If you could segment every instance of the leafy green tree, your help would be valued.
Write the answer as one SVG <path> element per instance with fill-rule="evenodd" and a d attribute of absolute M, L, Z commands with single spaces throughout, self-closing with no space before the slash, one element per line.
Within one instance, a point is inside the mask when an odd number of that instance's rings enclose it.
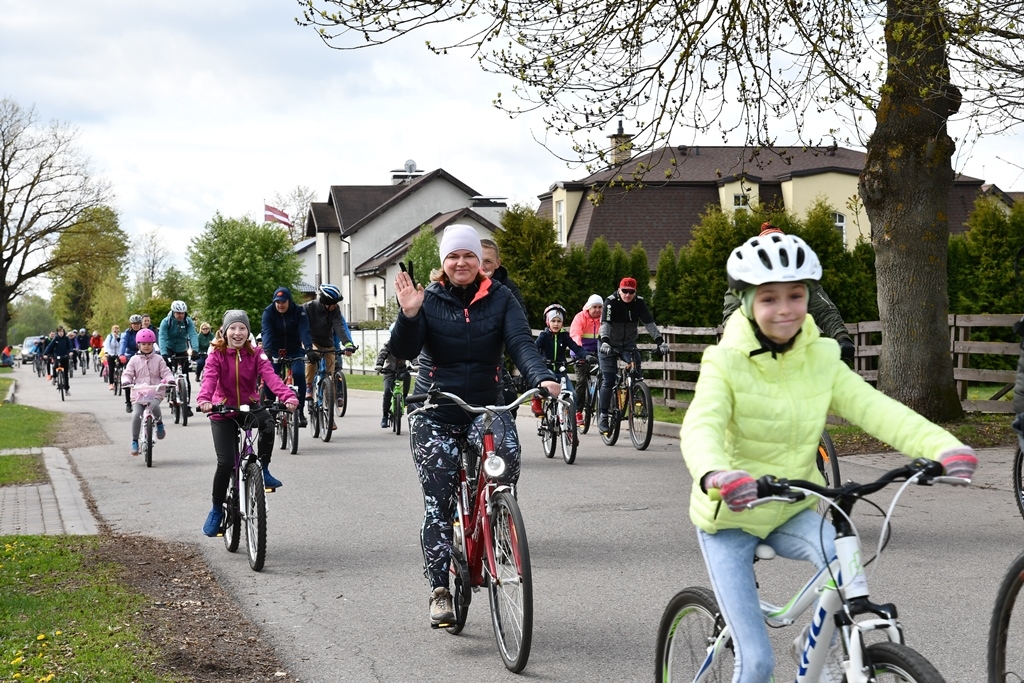
<path fill-rule="evenodd" d="M 980 130 L 1003 130 L 1024 120 L 1024 39 L 1018 3 L 939 0 L 886 0 L 881 5 L 847 0 L 829 3 L 797 3 L 781 0 L 722 7 L 702 2 L 648 3 L 527 0 L 486 5 L 460 0 L 306 0 L 300 24 L 313 26 L 331 47 L 350 49 L 388 43 L 414 30 L 450 29 L 425 44 L 436 55 L 465 47 L 482 68 L 513 80 L 511 101 L 499 94 L 494 105 L 512 114 L 541 108 L 547 132 L 570 137 L 581 160 L 604 167 L 622 151 L 644 151 L 664 143 L 680 127 L 688 137 L 737 134 L 751 148 L 773 148 L 784 163 L 787 151 L 778 148 L 778 122 L 796 122 L 795 140 L 804 143 L 806 113 L 828 111 L 838 124 L 819 143 L 871 131 L 858 191 L 871 224 L 878 280 L 883 359 L 877 383 L 882 390 L 937 421 L 961 417 L 945 335 L 949 192 L 954 176 L 951 159 L 956 147 L 946 123 L 959 114 Z M 604 142 L 604 132 L 623 114 L 640 123 L 632 138 Z M 623 168 L 623 185 L 642 184 L 646 168 Z M 755 153 L 750 166 L 767 163 Z"/>
<path fill-rule="evenodd" d="M 495 235 L 503 265 L 520 288 L 531 327 L 538 328 L 543 327 L 543 309 L 563 294 L 563 282 L 568 278 L 564 269 L 563 248 L 557 244 L 552 221 L 538 216 L 532 208 L 519 204 L 507 208 L 500 221 L 504 229 Z"/>
<path fill-rule="evenodd" d="M 93 177 L 88 160 L 76 145 L 77 132 L 65 123 L 56 121 L 42 127 L 34 108 L 24 109 L 11 98 L 0 98 L 0 255 L 0 348 L 8 343 L 11 303 L 28 291 L 32 280 L 74 263 L 88 263 L 98 254 L 106 254 L 106 244 L 82 244 L 77 252 L 56 249 L 61 235 L 86 220 L 88 211 L 104 206 L 110 195 L 109 185 Z"/>
<path fill-rule="evenodd" d="M 162 275 L 155 283 L 155 287 L 161 298 L 171 300 L 184 300 L 187 304 L 192 295 L 192 280 L 189 276 L 172 266 L 166 270 Z"/>
<path fill-rule="evenodd" d="M 661 325 L 668 326 L 680 325 L 681 313 L 677 307 L 680 276 L 678 265 L 678 256 L 671 241 L 660 251 L 656 274 L 656 286 L 653 294 L 651 308 L 656 321 Z"/>
<path fill-rule="evenodd" d="M 28 294 L 20 297 L 11 307 L 11 318 L 10 337 L 13 342 L 20 343 L 28 336 L 39 335 L 55 329 L 57 321 L 51 310 L 48 302 L 38 295 Z"/>
<path fill-rule="evenodd" d="M 970 305 L 964 313 L 987 314 L 1024 311 L 1024 287 L 1014 269 L 1017 253 L 1024 245 L 1024 203 L 1017 202 L 1009 212 L 994 198 L 984 197 L 977 200 L 968 221 L 969 229 L 964 235 L 972 269 L 970 281 L 969 298 Z"/>
<path fill-rule="evenodd" d="M 588 257 L 586 249 L 581 244 L 570 244 L 564 260 L 565 279 L 563 283 L 564 287 L 561 299 L 566 308 L 569 315 L 573 316 L 582 309 L 590 295 L 597 292 L 592 290 L 589 286 L 589 278 L 587 274 L 588 266 Z"/>
<path fill-rule="evenodd" d="M 631 249 L 628 256 L 629 262 L 627 270 L 638 281 L 638 295 L 644 297 L 646 301 L 650 301 L 652 291 L 650 284 L 651 276 L 647 252 L 643 247 L 641 242 L 637 242 Z"/>
<path fill-rule="evenodd" d="M 192 240 L 188 249 L 188 258 L 196 283 L 198 301 L 197 312 L 212 320 L 219 320 L 226 309 L 243 309 L 249 314 L 253 334 L 260 332 L 262 311 L 270 302 L 275 288 L 284 285 L 292 287 L 300 280 L 301 264 L 294 252 L 286 230 L 255 222 L 249 218 L 226 218 L 217 213 L 206 225 L 203 233 Z"/>
<path fill-rule="evenodd" d="M 613 290 L 617 288 L 623 277 L 638 277 L 632 271 L 629 256 L 620 243 L 616 243 L 611 253 L 613 273 Z M 644 270 L 648 268 L 645 265 Z"/>
<path fill-rule="evenodd" d="M 619 283 L 615 278 L 615 272 L 612 260 L 612 252 L 608 243 L 603 237 L 598 237 L 592 244 L 589 252 L 587 274 L 589 282 L 589 289 L 605 298 L 613 293 Z"/>
<path fill-rule="evenodd" d="M 117 324 L 125 330 L 127 323 L 127 319 L 130 314 L 128 306 L 128 290 L 124 282 L 124 278 L 118 273 L 108 272 L 97 284 L 93 300 L 92 315 L 88 323 L 90 331 L 94 329 L 104 334 L 109 331 L 112 325 Z"/>
<path fill-rule="evenodd" d="M 744 212 L 735 212 L 729 215 L 716 208 L 703 215 L 701 224 L 694 229 L 692 242 L 682 250 L 686 255 L 680 257 L 680 272 L 679 295 L 683 312 L 683 324 L 687 326 L 703 326 L 714 327 L 722 323 L 723 301 L 728 285 L 725 268 L 728 257 L 734 248 L 759 231 L 760 222 Z"/>
<path fill-rule="evenodd" d="M 128 235 L 120 228 L 117 213 L 107 205 L 83 211 L 82 220 L 62 233 L 57 241 L 55 256 L 68 263 L 51 272 L 50 276 L 53 283 L 53 297 L 51 305 L 58 318 L 76 328 L 84 327 L 93 316 L 97 286 L 112 272 L 119 277 L 123 275 L 123 262 L 127 254 Z M 76 254 L 91 253 L 89 260 L 76 260 Z"/>
<path fill-rule="evenodd" d="M 415 238 L 411 242 L 407 255 L 407 261 L 413 265 L 413 272 L 417 282 L 425 286 L 429 284 L 432 271 L 440 270 L 441 264 L 439 253 L 439 244 L 432 226 L 424 224 Z"/>

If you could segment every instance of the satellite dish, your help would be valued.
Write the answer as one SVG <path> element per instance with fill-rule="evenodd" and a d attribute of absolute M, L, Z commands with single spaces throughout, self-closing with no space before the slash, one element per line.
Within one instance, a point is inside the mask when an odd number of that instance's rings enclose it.
<path fill-rule="evenodd" d="M 406 173 L 411 174 L 416 173 L 417 165 L 415 161 L 410 159 L 405 162 L 404 167 Z"/>

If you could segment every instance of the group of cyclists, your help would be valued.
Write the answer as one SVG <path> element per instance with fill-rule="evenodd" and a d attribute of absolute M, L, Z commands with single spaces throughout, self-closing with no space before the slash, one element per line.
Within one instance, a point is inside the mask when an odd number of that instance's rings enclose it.
<path fill-rule="evenodd" d="M 681 452 L 692 477 L 690 514 L 722 614 L 733 635 L 737 681 L 769 681 L 775 666 L 751 568 L 756 544 L 770 544 L 779 555 L 827 566 L 834 552 L 830 531 L 813 505 L 770 504 L 747 510 L 757 494 L 756 478 L 766 475 L 823 482 L 814 459 L 828 412 L 837 413 L 910 456 L 937 459 L 948 476 L 970 479 L 978 462 L 973 450 L 939 427 L 871 387 L 847 365 L 856 351 L 837 311 L 820 286 L 822 270 L 816 255 L 804 241 L 765 223 L 761 233 L 733 250 L 726 265 L 728 281 L 722 340 L 705 351 L 695 393 L 681 428 Z M 407 361 L 417 362 L 416 396 L 441 388 L 476 406 L 505 402 L 504 355 L 509 355 L 528 387 L 556 397 L 559 392 L 558 361 L 569 353 L 578 359 L 578 391 L 587 385 L 579 367 L 596 362 L 604 379 L 600 396 L 599 429 L 606 432 L 618 358 L 635 351 L 641 324 L 664 355 L 670 351 L 632 277 L 623 278 L 611 296 L 592 295 L 565 332 L 566 309 L 557 303 L 545 309 L 545 332 L 535 342 L 517 288 L 501 266 L 496 243 L 481 239 L 471 225 L 447 226 L 439 243 L 441 266 L 424 286 L 403 268 L 394 281 L 399 311 L 377 369 L 397 375 Z M 355 348 L 339 308 L 341 289 L 324 283 L 313 301 L 297 305 L 288 287 L 278 287 L 262 315 L 262 350 L 255 343 L 245 311 L 226 311 L 219 332 L 210 343 L 196 405 L 206 413 L 217 404 L 250 405 L 260 424 L 258 452 L 268 488 L 282 485 L 269 471 L 274 435 L 273 420 L 260 405 L 259 381 L 304 423 L 315 362 L 323 351 L 348 352 Z M 443 402 L 426 411 L 410 404 L 410 445 L 425 507 L 420 536 L 431 626 L 454 620 L 449 571 L 463 439 L 479 452 L 483 419 Z M 158 352 L 175 359 L 201 344 L 184 302 L 176 301 L 155 335 L 142 316 L 133 314 L 123 335 L 115 325 L 102 346 L 109 362 L 124 364 L 134 355 Z M 216 536 L 223 521 L 223 503 L 234 452 L 234 425 L 218 414 L 211 419 L 217 461 L 212 500 L 203 533 Z M 514 487 L 519 477 L 521 448 L 513 415 L 503 411 L 490 421 L 505 483 Z M 73 344 L 60 328 L 42 352 L 45 357 L 67 356 Z M 296 392 L 283 383 L 272 363 L 291 368 Z M 188 358 L 178 360 L 188 375 Z M 330 374 L 335 354 L 327 353 Z"/>

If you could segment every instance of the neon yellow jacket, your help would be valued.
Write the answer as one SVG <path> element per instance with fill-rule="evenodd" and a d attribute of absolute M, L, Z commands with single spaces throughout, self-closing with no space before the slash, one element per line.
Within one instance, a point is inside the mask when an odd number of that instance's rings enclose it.
<path fill-rule="evenodd" d="M 773 359 L 771 351 L 750 357 L 750 352 L 761 348 L 750 320 L 740 313 L 729 318 L 720 343 L 705 350 L 694 399 L 686 413 L 680 434 L 683 457 L 693 478 L 689 514 L 694 525 L 711 534 L 725 528 L 738 528 L 762 538 L 802 510 L 816 506 L 817 498 L 798 504 L 773 503 L 736 513 L 722 502 L 710 500 L 699 484 L 706 473 L 718 470 L 746 470 L 756 479 L 765 474 L 824 483 L 815 463 L 817 447 L 829 410 L 911 457 L 937 458 L 944 450 L 962 446 L 956 438 L 907 407 L 874 389 L 840 360 L 838 342 L 820 336 L 812 317 L 808 315 L 792 348 Z"/>

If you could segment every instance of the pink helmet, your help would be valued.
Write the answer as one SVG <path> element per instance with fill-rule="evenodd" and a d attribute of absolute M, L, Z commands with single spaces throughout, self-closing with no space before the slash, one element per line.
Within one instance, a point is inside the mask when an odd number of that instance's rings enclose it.
<path fill-rule="evenodd" d="M 156 343 L 156 335 L 151 329 L 147 328 L 139 331 L 136 337 L 136 343 Z"/>

